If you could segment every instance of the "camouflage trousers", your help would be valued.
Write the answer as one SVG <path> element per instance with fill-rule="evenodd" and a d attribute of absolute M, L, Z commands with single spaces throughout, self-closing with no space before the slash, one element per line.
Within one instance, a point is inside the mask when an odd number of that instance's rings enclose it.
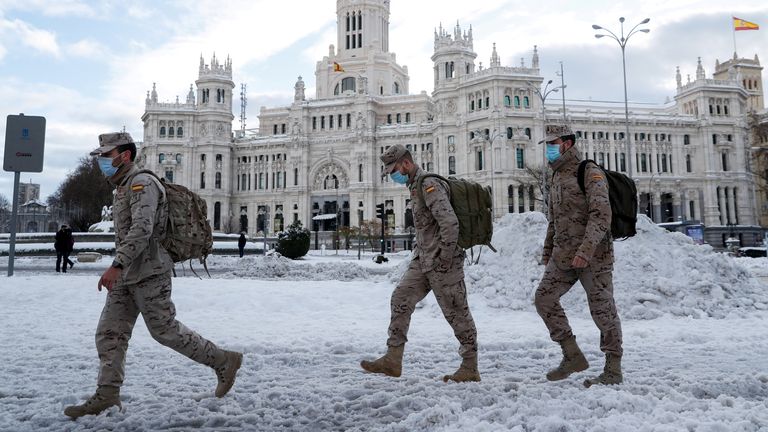
<path fill-rule="evenodd" d="M 391 347 L 404 345 L 407 341 L 407 335 L 412 315 L 418 302 L 425 298 L 429 292 L 433 291 L 437 302 L 460 344 L 459 353 L 463 358 L 471 358 L 477 356 L 477 331 L 468 305 L 466 287 L 462 276 L 456 283 L 457 275 L 452 272 L 463 272 L 462 268 L 449 270 L 448 274 L 435 271 L 424 273 L 420 267 L 418 259 L 414 259 L 393 293 L 391 299 L 391 320 L 388 331 L 389 337 L 386 345 Z"/>
<path fill-rule="evenodd" d="M 107 295 L 106 303 L 102 311 L 95 336 L 96 346 L 100 361 L 98 385 L 119 386 L 123 385 L 126 353 L 133 329 L 139 313 L 141 313 L 147 328 L 154 339 L 160 343 L 182 354 L 199 363 L 212 367 L 222 366 L 225 361 L 225 353 L 214 344 L 188 328 L 175 319 L 176 311 L 171 298 L 171 274 L 162 274 L 147 278 L 135 284 L 126 284 L 118 283 Z"/>
<path fill-rule="evenodd" d="M 586 291 L 589 308 L 593 320 L 601 332 L 600 341 L 600 348 L 603 352 L 621 356 L 623 352 L 622 347 L 622 330 L 613 295 L 612 271 L 594 273 L 590 268 L 580 269 L 562 270 L 556 265 L 554 260 L 550 260 L 535 295 L 535 304 L 537 311 L 542 318 L 550 333 L 551 339 L 558 343 L 572 336 L 572 330 L 560 302 L 560 298 L 571 289 L 578 279 Z"/>

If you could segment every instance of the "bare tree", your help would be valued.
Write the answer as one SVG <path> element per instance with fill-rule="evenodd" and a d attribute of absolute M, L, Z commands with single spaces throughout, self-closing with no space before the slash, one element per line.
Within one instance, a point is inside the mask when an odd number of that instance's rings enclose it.
<path fill-rule="evenodd" d="M 528 165 L 525 166 L 525 172 L 535 181 L 537 189 L 539 190 L 539 197 L 535 197 L 534 200 L 542 203 L 543 212 L 547 217 L 548 201 L 552 177 L 552 172 L 546 163 L 541 165 L 532 167 Z"/>
<path fill-rule="evenodd" d="M 9 201 L 4 195 L 0 194 L 0 232 L 5 232 L 9 231 L 9 225 L 11 210 L 12 210 L 11 205 Z"/>
<path fill-rule="evenodd" d="M 111 206 L 113 199 L 113 189 L 102 173 L 95 158 L 82 157 L 74 171 L 67 175 L 54 194 L 48 198 L 48 206 L 63 212 L 62 217 L 75 231 L 87 231 L 89 226 L 100 221 L 103 205 Z"/>

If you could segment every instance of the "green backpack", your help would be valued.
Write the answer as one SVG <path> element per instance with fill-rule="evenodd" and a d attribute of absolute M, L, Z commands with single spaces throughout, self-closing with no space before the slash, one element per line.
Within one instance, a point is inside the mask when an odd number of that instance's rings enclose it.
<path fill-rule="evenodd" d="M 422 176 L 417 180 L 416 187 L 423 202 L 424 196 L 422 183 L 425 178 L 432 177 L 438 178 L 449 185 L 450 193 L 450 202 L 459 222 L 459 234 L 458 245 L 465 249 L 478 245 L 483 245 L 495 252 L 498 251 L 490 244 L 493 233 L 492 210 L 492 197 L 490 189 L 470 180 L 451 177 L 445 178 L 436 174 L 429 173 Z"/>
<path fill-rule="evenodd" d="M 168 207 L 168 218 L 165 229 L 165 233 L 160 242 L 163 248 L 168 252 L 174 263 L 198 258 L 207 271 L 206 257 L 211 253 L 213 245 L 212 232 L 210 225 L 207 219 L 207 205 L 205 200 L 195 193 L 183 186 L 166 182 L 150 170 L 139 170 L 134 176 L 141 173 L 149 174 L 155 178 L 165 190 Z"/>

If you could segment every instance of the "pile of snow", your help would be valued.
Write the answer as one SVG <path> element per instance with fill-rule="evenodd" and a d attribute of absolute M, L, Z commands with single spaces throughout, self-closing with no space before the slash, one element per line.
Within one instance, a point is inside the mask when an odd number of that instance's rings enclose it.
<path fill-rule="evenodd" d="M 742 316 L 747 312 L 758 310 L 768 310 L 768 291 L 742 263 L 724 254 L 716 253 L 709 245 L 697 245 L 685 234 L 669 232 L 657 226 L 646 216 L 638 215 L 637 236 L 614 243 L 615 259 L 613 276 L 615 296 L 620 317 L 632 319 L 649 319 L 665 315 L 724 318 L 731 315 Z M 540 261 L 548 222 L 542 213 L 508 214 L 496 224 L 492 243 L 497 248 L 498 254 L 484 249 L 478 264 L 464 266 L 469 294 L 481 295 L 489 306 L 517 310 L 533 310 L 534 295 L 544 271 L 544 266 Z M 579 282 L 561 300 L 566 309 L 588 313 L 586 295 Z M 389 275 L 392 280 L 397 280 L 408 267 L 404 262 Z"/>
<path fill-rule="evenodd" d="M 247 256 L 237 259 L 237 266 L 230 272 L 219 277 L 229 279 L 247 278 L 251 279 L 274 280 L 280 279 L 298 281 L 313 280 L 317 281 L 330 280 L 348 281 L 369 279 L 372 275 L 368 269 L 348 262 L 324 262 L 320 264 L 313 264 L 297 265 L 295 261 L 276 254 L 265 257 Z"/>
<path fill-rule="evenodd" d="M 92 225 L 88 228 L 88 232 L 106 233 L 115 232 L 114 225 L 113 221 L 102 221 Z"/>

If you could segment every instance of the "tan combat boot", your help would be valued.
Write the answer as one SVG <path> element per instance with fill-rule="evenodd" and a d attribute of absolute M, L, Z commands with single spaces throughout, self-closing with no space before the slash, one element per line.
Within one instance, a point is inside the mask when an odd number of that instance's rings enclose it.
<path fill-rule="evenodd" d="M 461 364 L 455 373 L 451 375 L 446 375 L 442 378 L 444 382 L 448 382 L 449 380 L 457 382 L 479 382 L 481 379 L 478 369 L 478 365 L 477 356 L 468 358 L 464 358 Z"/>
<path fill-rule="evenodd" d="M 121 403 L 119 397 L 120 388 L 113 386 L 99 386 L 93 396 L 92 396 L 81 405 L 67 406 L 64 411 L 64 414 L 72 418 L 73 420 L 86 415 L 97 415 L 114 405 L 121 409 Z"/>
<path fill-rule="evenodd" d="M 582 352 L 579 348 L 576 342 L 575 336 L 571 336 L 571 337 L 561 342 L 561 346 L 563 354 L 563 358 L 558 367 L 547 372 L 546 377 L 548 381 L 556 381 L 564 379 L 571 375 L 573 373 L 586 370 L 589 366 L 588 362 Z"/>
<path fill-rule="evenodd" d="M 386 354 L 377 360 L 371 361 L 362 360 L 360 364 L 363 369 L 372 373 L 379 373 L 394 377 L 400 377 L 402 370 L 402 362 L 404 349 L 404 345 L 393 347 L 388 347 Z"/>
<path fill-rule="evenodd" d="M 242 364 L 243 354 L 238 352 L 229 351 L 225 351 L 225 358 L 226 360 L 223 366 L 218 368 L 214 368 L 218 380 L 218 384 L 215 391 L 215 396 L 220 398 L 226 395 L 230 390 L 234 384 L 237 373 Z"/>
<path fill-rule="evenodd" d="M 621 357 L 613 354 L 606 354 L 606 361 L 603 373 L 595 378 L 585 380 L 584 385 L 588 388 L 596 384 L 611 385 L 619 384 L 623 382 L 623 376 L 621 370 Z"/>

